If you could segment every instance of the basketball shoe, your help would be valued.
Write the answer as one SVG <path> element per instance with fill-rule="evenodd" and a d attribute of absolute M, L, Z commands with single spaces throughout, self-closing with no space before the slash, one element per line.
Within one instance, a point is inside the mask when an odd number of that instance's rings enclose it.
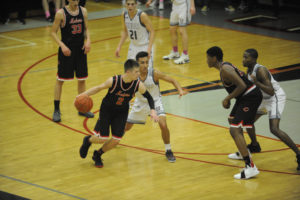
<path fill-rule="evenodd" d="M 172 151 L 171 150 L 167 150 L 165 154 L 168 161 L 171 162 L 175 162 L 176 160 L 175 156 L 174 156 Z"/>
<path fill-rule="evenodd" d="M 99 152 L 96 150 L 95 150 L 92 158 L 95 162 L 95 166 L 99 168 L 102 168 L 103 167 L 103 163 Z"/>
<path fill-rule="evenodd" d="M 55 110 L 53 114 L 53 116 L 52 120 L 55 122 L 60 122 L 61 120 L 61 114 L 59 110 Z"/>
<path fill-rule="evenodd" d="M 236 160 L 243 160 L 243 158 L 240 152 L 238 151 L 239 152 L 232 153 L 228 155 L 228 158 Z M 251 154 L 248 148 L 249 157 L 251 157 Z"/>
<path fill-rule="evenodd" d="M 246 167 L 239 173 L 234 175 L 234 178 L 237 179 L 248 179 L 257 175 L 260 173 L 254 164 L 251 164 L 254 166 L 246 165 Z"/>
<path fill-rule="evenodd" d="M 180 56 L 179 52 L 174 52 L 173 50 L 170 52 L 171 53 L 165 56 L 163 56 L 164 61 L 165 60 L 169 60 L 179 58 Z"/>
<path fill-rule="evenodd" d="M 90 139 L 91 135 L 87 136 L 85 136 L 83 140 L 83 142 L 80 148 L 80 154 L 81 158 L 86 158 L 87 154 L 88 154 L 88 150 L 91 145 L 90 141 L 89 143 L 89 137 Z"/>
<path fill-rule="evenodd" d="M 190 61 L 189 56 L 184 54 L 183 52 L 181 56 L 179 56 L 181 57 L 175 60 L 174 61 L 175 64 L 183 64 L 191 62 Z"/>
<path fill-rule="evenodd" d="M 94 114 L 91 112 L 84 113 L 80 112 L 78 112 L 79 115 L 89 118 L 94 118 Z"/>
<path fill-rule="evenodd" d="M 247 147 L 250 151 L 252 153 L 257 153 L 261 152 L 261 148 L 259 143 L 257 141 L 257 145 L 253 145 L 252 143 L 248 144 Z"/>

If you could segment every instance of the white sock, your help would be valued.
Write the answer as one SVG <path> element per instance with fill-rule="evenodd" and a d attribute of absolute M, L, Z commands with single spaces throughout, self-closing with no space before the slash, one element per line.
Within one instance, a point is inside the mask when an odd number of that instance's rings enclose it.
<path fill-rule="evenodd" d="M 166 151 L 169 150 L 171 150 L 171 144 L 165 144 L 165 147 Z"/>

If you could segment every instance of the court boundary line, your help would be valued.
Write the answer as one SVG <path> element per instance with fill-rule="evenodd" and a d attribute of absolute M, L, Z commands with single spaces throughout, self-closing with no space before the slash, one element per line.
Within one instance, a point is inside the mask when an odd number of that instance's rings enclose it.
<path fill-rule="evenodd" d="M 70 194 L 63 192 L 50 188 L 43 186 L 33 183 L 19 179 L 12 177 L 1 174 L 0 173 L 0 177 L 4 178 L 18 182 L 26 184 L 32 186 L 42 189 L 46 190 L 60 194 L 71 197 L 77 199 L 81 200 L 85 200 L 87 199 L 83 198 Z"/>
<path fill-rule="evenodd" d="M 0 37 L 7 39 L 14 40 L 19 42 L 26 43 L 22 45 L 14 45 L 7 47 L 0 47 L 0 50 L 5 50 L 9 49 L 22 47 L 29 46 L 35 46 L 36 44 L 36 43 L 20 39 L 13 37 L 2 35 L 0 33 Z"/>

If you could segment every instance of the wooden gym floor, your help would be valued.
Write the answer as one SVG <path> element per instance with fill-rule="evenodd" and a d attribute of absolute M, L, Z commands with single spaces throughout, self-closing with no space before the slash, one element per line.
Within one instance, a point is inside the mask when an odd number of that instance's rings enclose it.
<path fill-rule="evenodd" d="M 221 101 L 226 94 L 223 89 L 190 93 L 180 100 L 174 95 L 163 97 L 167 114 L 167 120 L 171 133 L 171 144 L 177 158 L 176 163 L 168 163 L 164 156 L 164 148 L 158 125 L 149 120 L 145 126 L 138 125 L 125 135 L 121 143 L 116 149 L 104 154 L 104 168 L 100 169 L 94 167 L 91 158 L 92 151 L 101 146 L 93 145 L 86 159 L 80 159 L 78 151 L 84 135 L 90 134 L 97 119 L 85 119 L 77 115 L 73 102 L 77 94 L 76 81 L 64 83 L 61 103 L 62 123 L 55 123 L 51 121 L 53 109 L 53 96 L 57 65 L 57 46 L 50 37 L 50 26 L 38 28 L 0 33 L 0 77 L 2 93 L 0 103 L 1 128 L 0 141 L 0 190 L 29 199 L 129 199 L 185 199 L 189 200 L 200 199 L 300 199 L 300 175 L 296 170 L 295 154 L 282 143 L 272 137 L 268 130 L 268 121 L 264 119 L 259 139 L 263 152 L 252 156 L 261 173 L 256 178 L 249 180 L 234 180 L 233 176 L 243 167 L 243 162 L 228 159 L 227 154 L 237 150 L 227 128 L 227 110 L 222 110 Z M 248 48 L 257 48 L 260 55 L 259 62 L 271 69 L 300 63 L 300 42 L 193 23 L 188 27 L 191 63 L 178 66 L 169 61 L 164 61 L 160 58 L 170 51 L 169 22 L 168 18 L 150 17 L 156 31 L 154 63 L 156 68 L 174 77 L 185 87 L 199 84 L 200 90 L 206 84 L 219 79 L 218 71 L 207 68 L 205 51 L 214 44 L 222 47 L 225 55 L 224 60 L 232 62 L 245 71 L 241 66 L 243 51 Z M 120 59 L 113 55 L 120 38 L 121 18 L 118 16 L 88 21 L 92 42 L 92 49 L 88 56 L 89 74 L 87 88 L 101 83 L 113 75 L 123 73 L 123 63 L 127 57 L 128 42 L 123 46 Z M 290 127 L 288 134 L 299 144 L 299 97 L 299 80 L 281 82 L 289 97 L 295 99 L 288 102 L 283 121 Z M 97 115 L 101 100 L 106 92 L 93 96 L 94 104 L 93 110 Z M 161 82 L 161 91 L 173 89 L 171 85 Z"/>

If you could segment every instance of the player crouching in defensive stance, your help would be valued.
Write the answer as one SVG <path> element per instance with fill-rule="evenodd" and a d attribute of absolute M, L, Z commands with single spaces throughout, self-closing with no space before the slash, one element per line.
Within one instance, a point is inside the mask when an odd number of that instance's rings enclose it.
<path fill-rule="evenodd" d="M 84 137 L 82 146 L 80 148 L 80 155 L 83 159 L 87 156 L 88 150 L 92 143 L 104 144 L 99 150 L 95 150 L 92 158 L 95 162 L 95 166 L 100 168 L 104 166 L 101 158 L 102 154 L 110 150 L 118 145 L 123 135 L 129 109 L 129 102 L 137 91 L 141 93 L 147 100 L 150 107 L 150 117 L 156 122 L 159 120 L 155 110 L 154 101 L 152 97 L 146 89 L 143 83 L 138 80 L 139 74 L 139 65 L 134 59 L 128 59 L 124 65 L 125 73 L 122 75 L 118 75 L 111 77 L 106 81 L 100 85 L 92 88 L 81 94 L 93 95 L 104 89 L 108 89 L 108 91 L 102 102 L 100 109 L 99 118 L 94 129 L 94 135 Z M 109 139 L 109 128 L 111 128 L 112 138 Z"/>
<path fill-rule="evenodd" d="M 228 62 L 223 62 L 223 53 L 221 48 L 215 46 L 207 49 L 207 63 L 209 68 L 214 67 L 220 71 L 220 77 L 224 87 L 228 93 L 228 96 L 226 96 L 222 103 L 223 107 L 226 109 L 230 108 L 230 103 L 231 99 L 235 98 L 236 100 L 235 104 L 230 114 L 229 120 L 230 126 L 230 133 L 235 143 L 245 162 L 245 168 L 239 173 L 233 176 L 238 179 L 248 179 L 255 176 L 259 174 L 259 172 L 252 160 L 250 154 L 247 149 L 246 143 L 243 135 L 242 128 L 252 128 L 254 121 L 255 116 L 259 106 L 262 100 L 262 94 L 258 87 L 248 80 L 246 74 L 239 70 L 230 63 Z"/>
<path fill-rule="evenodd" d="M 165 145 L 166 152 L 165 155 L 169 162 L 175 162 L 176 158 L 175 158 L 171 149 L 170 140 L 170 133 L 167 125 L 165 113 L 162 102 L 161 95 L 159 87 L 159 79 L 167 82 L 172 83 L 179 93 L 179 98 L 183 95 L 187 94 L 187 92 L 183 90 L 178 82 L 174 79 L 156 70 L 151 66 L 149 68 L 149 60 L 148 53 L 144 51 L 140 51 L 136 56 L 136 60 L 139 64 L 140 68 L 140 73 L 139 80 L 144 84 L 146 88 L 154 99 L 155 103 L 155 109 L 159 117 L 159 121 L 158 121 L 161 131 L 162 138 Z M 125 127 L 125 131 L 130 130 L 134 124 L 145 124 L 147 116 L 149 115 L 150 110 L 147 104 L 147 99 L 140 94 L 136 92 L 136 97 L 133 105 L 128 117 L 127 122 Z"/>

